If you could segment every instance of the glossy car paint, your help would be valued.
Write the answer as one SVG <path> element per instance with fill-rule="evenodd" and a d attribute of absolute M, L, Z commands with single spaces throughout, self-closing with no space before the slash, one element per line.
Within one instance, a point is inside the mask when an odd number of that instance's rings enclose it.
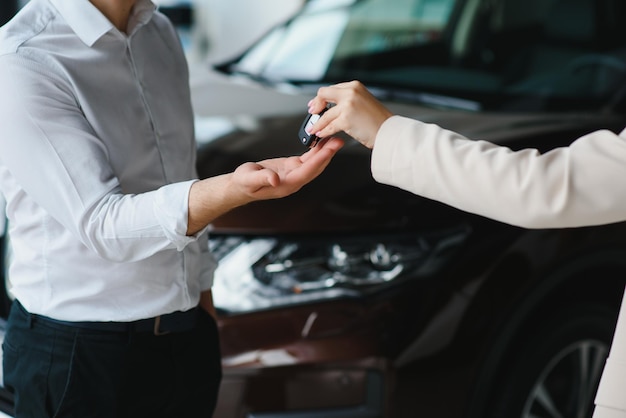
<path fill-rule="evenodd" d="M 434 277 L 399 283 L 366 298 L 285 307 L 246 314 L 220 316 L 225 372 L 218 416 L 226 417 L 260 416 L 300 416 L 298 411 L 317 411 L 321 418 L 327 408 L 352 414 L 370 401 L 372 384 L 377 387 L 380 407 L 369 410 L 364 416 L 415 416 L 416 411 L 425 416 L 458 417 L 480 407 L 480 397 L 497 389 L 498 376 L 524 353 L 516 349 L 521 340 L 530 339 L 542 320 L 583 300 L 595 300 L 615 314 L 622 292 L 626 225 L 556 230 L 525 230 L 469 214 L 373 181 L 369 169 L 370 151 L 350 140 L 324 173 L 297 195 L 278 201 L 260 202 L 237 209 L 216 221 L 213 234 L 225 234 L 305 236 L 330 234 L 363 235 L 379 232 L 420 232 L 447 227 L 467 228 L 471 235 L 452 265 Z M 521 115 L 478 114 L 389 105 L 395 111 L 456 130 L 472 138 L 491 140 L 516 149 L 532 145 L 544 150 L 566 145 L 581 135 L 601 128 L 622 129 L 624 117 L 583 114 Z M 236 131 L 209 144 L 200 154 L 202 177 L 233 169 L 239 163 L 279 154 L 289 155 L 303 151 L 294 135 L 303 115 L 257 121 L 264 128 L 248 132 Z"/>
<path fill-rule="evenodd" d="M 212 237 L 230 236 L 318 242 L 349 240 L 374 243 L 383 238 L 451 231 L 461 237 L 461 246 L 440 249 L 432 254 L 433 269 L 362 292 L 360 296 L 324 299 L 239 313 L 220 307 L 223 301 L 217 298 L 223 357 L 224 375 L 216 418 L 450 417 L 486 418 L 507 416 L 498 413 L 503 404 L 516 402 L 514 389 L 524 388 L 538 365 L 546 364 L 536 350 L 557 344 L 572 334 L 570 318 L 581 318 L 575 325 L 591 324 L 578 341 L 592 339 L 608 344 L 626 278 L 626 224 L 553 230 L 527 230 L 495 222 L 374 182 L 369 169 L 370 153 L 351 139 L 318 179 L 295 195 L 279 201 L 260 202 L 237 209 L 214 222 Z M 198 168 L 201 178 L 230 171 L 243 162 L 304 152 L 296 134 L 305 113 L 307 101 L 315 94 L 316 84 L 260 83 L 244 76 L 227 75 L 205 68 L 193 68 L 192 87 L 199 128 Z M 396 113 L 439 124 L 478 140 L 489 140 L 515 149 L 533 147 L 543 151 L 569 144 L 573 139 L 599 128 L 619 132 L 626 124 L 622 103 L 617 102 L 596 111 L 542 112 L 537 113 L 472 111 L 390 101 L 386 103 Z M 10 408 L 10 398 L 0 391 L 1 408 Z"/>

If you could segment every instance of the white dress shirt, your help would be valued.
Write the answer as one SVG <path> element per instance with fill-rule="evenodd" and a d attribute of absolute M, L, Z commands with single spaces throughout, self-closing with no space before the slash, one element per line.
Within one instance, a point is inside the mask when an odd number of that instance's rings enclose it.
<path fill-rule="evenodd" d="M 14 256 L 10 268 L 11 291 L 29 311 L 62 320 L 83 321 L 130 321 L 197 306 L 200 292 L 210 288 L 215 263 L 208 249 L 206 232 L 193 237 L 186 237 L 189 189 L 195 178 L 195 145 L 186 60 L 174 28 L 149 0 L 139 0 L 133 10 L 126 35 L 120 32 L 87 0 L 32 0 L 0 32 L 0 190 L 4 193 Z"/>
<path fill-rule="evenodd" d="M 549 228 L 572 227 L 613 223 L 626 220 L 626 129 L 619 134 L 606 130 L 600 130 L 579 138 L 568 147 L 555 149 L 544 154 L 528 149 L 517 152 L 482 141 L 471 141 L 458 134 L 434 125 L 394 115 L 384 123 L 378 133 L 372 155 L 372 172 L 375 179 L 382 183 L 393 185 L 464 210 L 504 222 L 528 228 Z M 623 301 L 614 337 L 595 400 L 594 418 L 626 418 L 626 300 L 626 296 Z"/>

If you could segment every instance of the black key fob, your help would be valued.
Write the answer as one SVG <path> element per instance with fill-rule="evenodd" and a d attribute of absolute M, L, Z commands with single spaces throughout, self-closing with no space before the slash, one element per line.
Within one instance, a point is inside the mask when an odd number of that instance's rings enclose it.
<path fill-rule="evenodd" d="M 300 128 L 299 133 L 299 139 L 302 144 L 308 147 L 313 147 L 319 142 L 320 138 L 313 134 L 307 133 L 307 130 L 315 124 L 324 113 L 328 109 L 324 109 L 323 111 L 318 114 L 307 114 Z"/>

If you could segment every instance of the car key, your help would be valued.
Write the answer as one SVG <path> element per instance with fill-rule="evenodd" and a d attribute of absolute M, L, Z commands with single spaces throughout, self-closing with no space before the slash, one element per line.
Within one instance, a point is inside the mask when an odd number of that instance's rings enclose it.
<path fill-rule="evenodd" d="M 311 127 L 315 124 L 328 108 L 327 108 L 318 114 L 307 114 L 300 128 L 299 133 L 299 138 L 302 144 L 306 146 L 311 148 L 315 146 L 319 141 L 321 139 L 314 134 L 308 134 L 307 129 Z"/>

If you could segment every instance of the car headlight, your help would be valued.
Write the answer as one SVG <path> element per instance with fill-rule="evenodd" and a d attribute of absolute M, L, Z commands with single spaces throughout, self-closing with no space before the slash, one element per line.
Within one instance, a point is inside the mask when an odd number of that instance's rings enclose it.
<path fill-rule="evenodd" d="M 211 249 L 219 262 L 214 278 L 213 295 L 216 307 L 233 313 L 258 310 L 267 308 L 318 300 L 345 297 L 356 297 L 408 279 L 413 280 L 430 276 L 439 270 L 465 241 L 470 231 L 466 228 L 455 228 L 450 230 L 418 235 L 412 234 L 402 234 L 333 238 L 316 238 L 224 236 L 212 235 L 210 239 Z"/>

